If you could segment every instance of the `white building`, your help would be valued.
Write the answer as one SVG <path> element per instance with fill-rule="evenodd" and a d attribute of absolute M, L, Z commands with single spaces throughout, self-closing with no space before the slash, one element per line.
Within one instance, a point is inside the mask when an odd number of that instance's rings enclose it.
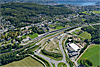
<path fill-rule="evenodd" d="M 71 43 L 67 45 L 73 49 L 73 50 L 77 52 L 77 51 L 81 49 L 76 45 L 77 44 Z"/>

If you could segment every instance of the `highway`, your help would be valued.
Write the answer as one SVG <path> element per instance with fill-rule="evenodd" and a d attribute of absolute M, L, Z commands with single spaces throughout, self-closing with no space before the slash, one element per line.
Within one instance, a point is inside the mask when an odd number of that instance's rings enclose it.
<path fill-rule="evenodd" d="M 36 42 L 40 40 L 42 38 L 48 35 L 56 32 L 60 32 L 65 30 L 68 29 L 75 27 L 76 26 L 71 26 L 73 27 L 69 27 L 58 30 L 53 31 L 45 33 L 42 35 L 33 39 L 33 42 L 31 44 L 27 44 L 27 45 L 21 48 L 7 52 L 3 53 L 0 53 L 1 54 L 10 53 L 11 52 L 18 51 L 25 48 L 30 45 L 31 45 Z"/>
<path fill-rule="evenodd" d="M 63 31 L 67 29 L 73 28 L 78 26 L 82 27 L 92 25 L 100 25 L 100 23 L 97 23 L 93 24 L 86 24 L 78 25 L 70 27 L 65 28 L 58 30 L 53 31 L 45 33 L 41 36 L 34 38 L 32 43 L 25 46 L 21 48 L 7 52 L 3 53 L 0 53 L 1 54 L 10 53 L 11 52 L 18 51 L 25 48 L 30 45 L 38 41 L 42 38 L 50 34 L 57 32 Z"/>
<path fill-rule="evenodd" d="M 62 44 L 63 37 L 67 34 L 64 34 L 59 41 L 59 45 L 61 52 L 63 56 L 63 59 L 59 61 L 54 60 L 44 55 L 40 54 L 41 48 L 40 50 L 35 52 L 35 54 L 43 58 L 49 62 L 51 66 L 52 67 L 53 67 L 52 63 L 57 67 L 58 63 L 61 62 L 65 63 L 67 66 L 68 67 L 70 67 L 68 63 L 66 61 L 66 57 Z M 38 37 L 34 38 L 32 43 L 25 46 L 19 49 L 8 52 L 5 53 L 15 52 L 13 51 L 18 51 L 25 48 L 30 45 L 31 45 L 36 42 L 40 40 L 40 39 L 48 35 L 56 32 L 60 32 L 65 30 L 68 29 L 73 28 L 77 26 L 80 26 L 78 25 L 70 27 L 69 27 L 58 30 L 50 32 L 45 33 L 42 35 Z M 74 29 L 66 33 L 70 33 L 85 26 L 89 26 L 87 24 L 83 24 L 82 26 L 81 24 L 81 27 Z M 91 25 L 100 25 L 100 23 L 96 23 L 98 24 L 88 24 Z M 78 66 L 77 62 L 73 60 L 76 65 Z M 0 53 L 1 54 L 6 54 L 4 53 Z M 47 44 L 46 42 L 45 47 Z M 52 34 L 52 36 L 53 36 L 53 35 Z M 44 38 L 44 39 L 45 39 L 46 38 Z M 42 49 L 43 49 L 43 48 L 42 47 Z"/>
<path fill-rule="evenodd" d="M 65 53 L 63 49 L 62 43 L 63 37 L 67 34 L 64 34 L 61 39 L 60 38 L 59 45 L 60 49 L 63 56 L 63 59 L 59 61 L 54 60 L 44 55 L 40 54 L 41 49 L 38 50 L 34 53 L 37 55 L 43 58 L 49 62 L 51 66 L 52 67 L 53 67 L 51 63 L 52 63 L 57 67 L 58 63 L 62 62 L 66 64 L 68 66 L 66 67 L 70 67 L 68 63 L 66 62 L 66 58 Z M 46 45 L 47 45 L 47 44 L 46 43 Z M 42 47 L 42 49 L 43 49 L 43 48 Z"/>
<path fill-rule="evenodd" d="M 68 63 L 66 61 L 66 56 L 62 45 L 62 41 L 64 37 L 66 34 L 64 34 L 59 41 L 59 45 L 61 52 L 63 56 L 63 59 L 59 61 L 54 60 L 44 55 L 40 54 L 41 48 L 40 50 L 35 52 L 35 54 L 43 58 L 49 62 L 51 66 L 52 67 L 53 67 L 52 62 L 55 66 L 56 67 L 57 67 L 58 63 L 62 62 L 66 64 L 68 66 L 66 67 L 70 67 Z M 76 30 L 81 29 L 83 27 L 80 27 L 76 28 L 72 30 L 71 30 L 68 32 L 66 33 L 71 33 Z M 78 66 L 77 62 L 74 60 L 72 61 L 74 62 L 76 66 Z M 98 25 L 97 23 L 96 25 Z M 45 44 L 45 46 L 46 46 L 46 45 Z M 43 48 L 42 47 L 42 49 L 43 49 Z"/>

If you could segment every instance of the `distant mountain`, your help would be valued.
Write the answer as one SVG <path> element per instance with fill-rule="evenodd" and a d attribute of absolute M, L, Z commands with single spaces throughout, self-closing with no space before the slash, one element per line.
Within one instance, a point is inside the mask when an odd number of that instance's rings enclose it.
<path fill-rule="evenodd" d="M 68 1 L 77 2 L 75 1 L 80 2 L 92 2 L 95 1 L 93 2 L 99 1 L 100 1 L 100 0 L 53 0 L 56 1 Z"/>
<path fill-rule="evenodd" d="M 57 3 L 55 1 L 51 0 L 0 0 L 0 2 L 4 3 L 11 2 L 27 2 L 40 3 Z"/>
<path fill-rule="evenodd" d="M 100 1 L 99 1 L 95 4 L 100 5 Z"/>

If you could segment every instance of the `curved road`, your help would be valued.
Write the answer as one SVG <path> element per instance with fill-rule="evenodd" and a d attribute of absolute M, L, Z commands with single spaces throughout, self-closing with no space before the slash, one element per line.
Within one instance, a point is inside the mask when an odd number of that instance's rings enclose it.
<path fill-rule="evenodd" d="M 78 25 L 70 27 L 69 27 L 58 30 L 53 31 L 45 33 L 42 35 L 38 37 L 34 38 L 32 43 L 25 46 L 21 48 L 7 52 L 3 53 L 0 53 L 1 54 L 9 53 L 20 50 L 27 47 L 28 46 L 38 41 L 42 38 L 48 35 L 56 32 L 61 31 L 72 28 L 78 26 Z"/>
<path fill-rule="evenodd" d="M 53 67 L 51 63 L 55 64 L 56 67 L 57 67 L 58 63 L 62 62 L 66 64 L 68 66 L 66 67 L 70 67 L 68 63 L 66 62 L 66 58 L 63 48 L 62 43 L 63 37 L 67 34 L 64 34 L 61 39 L 60 38 L 59 45 L 60 49 L 63 56 L 63 59 L 59 61 L 54 60 L 44 55 L 40 54 L 40 51 L 41 49 L 35 52 L 35 54 L 43 58 L 49 62 L 51 66 L 52 67 Z"/>
<path fill-rule="evenodd" d="M 37 42 L 39 40 L 45 36 L 54 33 L 54 32 L 62 31 L 67 29 L 73 28 L 78 26 L 81 26 L 84 27 L 84 26 L 88 26 L 88 25 L 100 25 L 100 23 L 95 23 L 95 24 L 82 24 L 82 25 L 76 25 L 71 27 L 64 28 L 59 30 L 55 30 L 55 31 L 47 32 L 47 33 L 45 33 L 42 36 L 37 37 L 32 40 L 34 41 L 33 43 Z M 21 49 L 26 48 L 28 46 L 32 44 L 29 44 L 21 48 L 7 52 L 4 53 L 0 53 L 0 54 L 5 54 L 6 53 L 14 52 L 15 51 L 21 50 Z M 35 40 L 35 41 L 34 40 Z"/>

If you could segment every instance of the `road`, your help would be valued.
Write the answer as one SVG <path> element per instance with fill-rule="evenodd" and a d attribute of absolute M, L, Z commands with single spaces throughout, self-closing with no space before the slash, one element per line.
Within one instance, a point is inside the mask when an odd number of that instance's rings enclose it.
<path fill-rule="evenodd" d="M 52 67 L 53 67 L 51 63 L 55 64 L 56 67 L 57 67 L 58 63 L 62 62 L 66 64 L 68 66 L 66 67 L 70 67 L 68 63 L 66 62 L 66 58 L 63 48 L 62 43 L 63 37 L 67 34 L 64 34 L 61 39 L 60 38 L 59 45 L 60 49 L 63 56 L 63 59 L 59 61 L 54 60 L 44 55 L 40 54 L 41 49 L 39 49 L 39 50 L 35 52 L 35 54 L 43 58 L 49 62 L 51 66 Z M 42 47 L 42 49 L 43 49 L 43 48 Z"/>
<path fill-rule="evenodd" d="M 62 45 L 63 38 L 64 38 L 66 34 L 64 34 L 61 38 L 59 42 L 59 46 L 62 53 L 63 57 L 62 61 L 68 66 L 66 67 L 69 67 L 69 65 L 66 60 L 66 56 Z"/>
<path fill-rule="evenodd" d="M 68 29 L 78 26 L 83 26 L 81 27 L 88 26 L 88 24 L 81 24 L 83 25 L 78 25 L 70 27 L 65 28 L 58 30 L 53 31 L 45 33 L 42 35 L 38 37 L 34 38 L 32 43 L 34 43 L 38 41 L 42 38 L 48 35 L 53 33 L 62 31 Z M 3 53 L 0 53 L 0 54 L 4 54 L 12 52 L 22 50 L 20 49 L 24 49 L 28 46 L 32 44 L 29 44 L 21 48 L 7 52 Z M 94 24 L 90 24 L 93 25 L 100 25 L 100 23 L 96 23 Z"/>
<path fill-rule="evenodd" d="M 56 67 L 57 67 L 58 63 L 60 62 L 64 62 L 67 66 L 68 67 L 69 67 L 69 65 L 66 61 L 66 59 L 64 51 L 62 45 L 63 36 L 64 38 L 65 34 L 64 34 L 59 41 L 59 45 L 61 52 L 63 56 L 63 59 L 59 61 L 54 60 L 39 53 L 40 51 L 35 52 L 35 54 L 43 58 L 49 62 L 51 66 L 52 67 L 53 67 L 51 63 L 54 63 Z M 48 35 L 56 32 L 60 32 L 66 29 L 68 29 L 78 26 L 78 25 L 70 27 L 69 27 L 58 30 L 46 33 L 45 33 L 42 35 L 36 38 L 34 38 L 32 44 L 36 42 L 40 40 L 42 38 Z M 8 52 L 5 53 L 8 53 L 20 50 L 27 47 L 27 46 L 32 45 L 30 44 L 27 45 L 19 49 Z M 80 27 L 79 28 L 71 30 L 70 32 L 69 30 L 69 33 L 74 31 L 80 28 L 82 28 Z M 100 25 L 100 23 L 96 23 L 98 24 L 90 24 L 93 25 Z M 83 26 L 82 27 L 86 26 L 88 25 L 85 24 L 80 26 Z M 76 63 L 74 64 L 77 64 L 76 61 L 72 60 Z M 0 53 L 1 54 L 6 54 L 4 53 Z M 46 44 L 47 44 L 47 43 L 46 42 Z M 42 47 L 42 49 L 43 49 L 43 48 Z"/>
<path fill-rule="evenodd" d="M 59 61 L 54 60 L 44 55 L 40 54 L 41 49 L 38 49 L 38 51 L 34 53 L 37 55 L 43 58 L 49 62 L 51 66 L 52 67 L 53 67 L 51 63 L 55 64 L 56 67 L 57 67 L 58 63 L 62 62 L 66 64 L 68 66 L 66 67 L 70 67 L 66 60 L 66 56 L 62 45 L 62 41 L 66 34 L 63 34 L 63 35 L 59 41 L 59 45 L 62 55 L 63 55 L 63 59 Z M 72 33 L 73 31 L 83 28 L 81 27 L 74 29 L 68 32 L 68 33 Z M 47 44 L 46 42 L 45 47 Z M 44 48 L 43 46 L 42 50 Z M 76 61 L 75 64 L 77 64 Z M 41 40 L 41 42 L 42 42 L 42 41 Z"/>
<path fill-rule="evenodd" d="M 1 54 L 12 53 L 10 52 L 18 51 L 22 49 L 24 49 L 28 46 L 33 44 L 34 43 L 38 41 L 42 38 L 48 35 L 59 31 L 60 32 L 66 29 L 72 28 L 76 26 L 72 26 L 72 27 L 65 28 L 58 30 L 57 30 L 50 32 L 45 33 L 41 36 L 34 38 L 32 43 L 31 44 L 27 44 L 27 45 L 21 48 L 7 52 L 3 53 L 0 53 Z"/>

